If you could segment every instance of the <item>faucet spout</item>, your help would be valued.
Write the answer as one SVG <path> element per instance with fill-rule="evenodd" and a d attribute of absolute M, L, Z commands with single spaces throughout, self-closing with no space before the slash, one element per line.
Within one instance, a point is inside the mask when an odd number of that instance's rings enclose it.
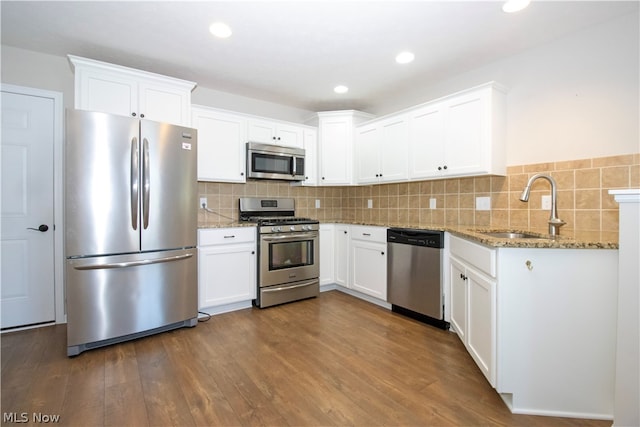
<path fill-rule="evenodd" d="M 550 175 L 539 173 L 532 176 L 526 185 L 519 199 L 524 202 L 528 202 L 530 194 L 531 187 L 534 181 L 538 179 L 545 179 L 551 184 L 551 202 L 550 217 L 548 222 L 549 226 L 549 234 L 553 236 L 559 235 L 560 227 L 567 223 L 559 218 L 558 219 L 557 208 L 557 185 L 555 180 Z"/>

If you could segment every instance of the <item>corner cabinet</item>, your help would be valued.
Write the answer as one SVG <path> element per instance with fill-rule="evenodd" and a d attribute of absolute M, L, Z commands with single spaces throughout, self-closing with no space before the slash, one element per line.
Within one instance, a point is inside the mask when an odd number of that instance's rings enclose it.
<path fill-rule="evenodd" d="M 67 55 L 74 68 L 75 76 L 75 100 L 74 105 L 76 109 L 108 113 L 125 116 L 136 117 L 185 126 L 190 126 L 191 92 L 196 84 L 192 82 L 75 56 Z"/>
<path fill-rule="evenodd" d="M 498 84 L 491 82 L 417 107 L 409 112 L 409 179 L 445 178 L 457 176 L 484 175 L 489 174 L 506 175 L 506 141 L 505 137 L 506 123 L 506 99 L 505 90 Z"/>
<path fill-rule="evenodd" d="M 192 106 L 192 127 L 198 129 L 198 164 L 197 169 L 198 181 L 209 181 L 239 183 L 246 183 L 246 119 L 242 116 L 219 111 L 203 106 Z"/>
<path fill-rule="evenodd" d="M 356 125 L 374 117 L 372 115 L 352 110 L 321 112 L 312 121 L 317 122 L 318 130 L 318 145 L 319 159 L 318 184 L 323 186 L 342 185 L 351 185 L 353 178 L 353 144 Z"/>
<path fill-rule="evenodd" d="M 222 307 L 231 304 L 242 304 L 247 307 L 251 305 L 251 301 L 255 299 L 257 282 L 256 273 L 257 266 L 256 249 L 256 227 L 238 227 L 232 228 L 198 229 L 198 273 L 199 309 Z"/>

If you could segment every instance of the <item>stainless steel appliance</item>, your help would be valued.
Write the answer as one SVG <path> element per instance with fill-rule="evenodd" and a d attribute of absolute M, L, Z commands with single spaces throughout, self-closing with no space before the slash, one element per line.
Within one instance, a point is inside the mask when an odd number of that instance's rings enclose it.
<path fill-rule="evenodd" d="M 311 219 L 295 217 L 295 200 L 288 198 L 240 198 L 239 203 L 241 220 L 258 223 L 258 284 L 256 306 L 262 308 L 293 301 L 318 296 L 319 292 L 319 221 Z"/>
<path fill-rule="evenodd" d="M 444 320 L 443 281 L 442 261 L 444 244 L 444 233 L 440 231 L 390 228 L 387 232 L 387 301 L 392 304 L 392 310 L 419 320 L 445 329 L 449 329 L 449 323 Z"/>
<path fill-rule="evenodd" d="M 251 142 L 247 142 L 247 177 L 249 178 L 300 181 L 305 179 L 305 150 L 298 148 Z"/>
<path fill-rule="evenodd" d="M 65 165 L 66 289 L 68 356 L 76 355 L 88 349 L 184 326 L 195 326 L 197 322 L 197 181 L 196 168 L 197 136 L 194 129 L 94 112 L 68 110 L 66 120 Z"/>

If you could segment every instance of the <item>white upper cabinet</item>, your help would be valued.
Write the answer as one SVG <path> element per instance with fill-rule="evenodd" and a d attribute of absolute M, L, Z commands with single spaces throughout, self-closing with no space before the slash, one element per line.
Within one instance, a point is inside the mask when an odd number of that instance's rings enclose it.
<path fill-rule="evenodd" d="M 319 156 L 319 185 L 327 186 L 334 185 L 352 185 L 353 167 L 353 150 L 355 129 L 356 125 L 372 118 L 371 115 L 352 110 L 341 111 L 323 112 L 317 114 L 319 138 L 318 148 Z"/>
<path fill-rule="evenodd" d="M 506 174 L 505 107 L 506 102 L 504 90 L 494 83 L 489 83 L 421 106 L 410 112 L 409 135 L 409 156 L 410 160 L 409 175 L 410 179 L 420 179 L 489 174 L 502 175 Z"/>
<path fill-rule="evenodd" d="M 272 144 L 300 148 L 304 148 L 304 128 L 288 124 L 264 120 L 250 119 L 248 122 L 248 141 Z"/>
<path fill-rule="evenodd" d="M 309 186 L 316 186 L 318 182 L 318 164 L 317 129 L 305 128 L 303 134 L 305 154 L 305 180 L 301 182 L 302 185 Z"/>
<path fill-rule="evenodd" d="M 198 181 L 205 181 L 230 182 L 241 183 L 246 182 L 246 144 L 246 119 L 242 116 L 232 114 L 201 106 L 192 106 L 192 126 L 198 130 Z"/>
<path fill-rule="evenodd" d="M 356 183 L 361 184 L 404 181 L 408 179 L 408 115 L 399 115 L 380 121 L 363 125 L 356 129 L 355 151 L 356 163 Z"/>
<path fill-rule="evenodd" d="M 185 126 L 190 126 L 191 91 L 195 88 L 195 83 L 89 59 L 68 55 L 75 69 L 75 99 L 74 108 L 83 110 L 94 111 L 141 118 Z"/>

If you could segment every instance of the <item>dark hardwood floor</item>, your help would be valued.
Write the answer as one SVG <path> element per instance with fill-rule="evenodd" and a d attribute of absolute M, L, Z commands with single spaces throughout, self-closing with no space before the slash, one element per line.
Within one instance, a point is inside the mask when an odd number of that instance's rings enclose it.
<path fill-rule="evenodd" d="M 337 291 L 325 292 L 318 298 L 265 309 L 248 309 L 216 316 L 194 328 L 178 330 L 86 352 L 74 358 L 66 357 L 66 327 L 61 325 L 4 334 L 1 338 L 1 380 L 3 424 L 9 425 L 7 414 L 14 413 L 14 420 L 26 413 L 29 423 L 35 424 L 34 414 L 60 416 L 58 425 L 81 426 L 194 426 L 264 425 L 269 426 L 576 426 L 610 427 L 612 421 L 600 421 L 513 415 L 483 377 L 455 334 L 427 326 Z"/>

